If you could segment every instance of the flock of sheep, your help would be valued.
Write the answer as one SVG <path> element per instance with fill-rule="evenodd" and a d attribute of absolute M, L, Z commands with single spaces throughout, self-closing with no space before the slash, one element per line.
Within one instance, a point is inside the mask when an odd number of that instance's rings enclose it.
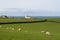
<path fill-rule="evenodd" d="M 16 29 L 12 27 L 8 27 L 5 29 L 9 29 L 14 30 Z M 18 28 L 18 31 L 21 31 L 21 28 Z M 2 27 L 0 24 L 0 29 Z"/>
<path fill-rule="evenodd" d="M 41 33 L 43 33 L 47 35 L 51 35 L 52 34 L 48 31 L 41 31 Z"/>
<path fill-rule="evenodd" d="M 47 35 L 51 35 L 52 34 L 48 31 L 41 31 L 41 33 L 43 33 Z M 8 29 L 15 30 L 13 27 L 9 27 L 5 28 Z M 23 29 L 19 28 L 18 27 L 18 31 L 21 31 Z M 0 24 L 0 29 L 2 27 Z"/>
<path fill-rule="evenodd" d="M 5 28 L 8 29 L 15 30 L 13 27 L 9 27 Z M 18 31 L 21 31 L 21 28 L 18 28 Z"/>

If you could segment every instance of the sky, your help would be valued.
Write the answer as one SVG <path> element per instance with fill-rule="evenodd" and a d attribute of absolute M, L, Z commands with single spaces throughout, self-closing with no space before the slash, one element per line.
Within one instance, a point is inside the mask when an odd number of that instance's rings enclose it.
<path fill-rule="evenodd" d="M 8 16 L 19 16 L 20 15 L 21 16 L 25 15 L 24 12 L 29 13 L 29 15 L 32 15 L 32 16 L 60 16 L 60 0 L 0 0 L 0 15 L 8 15 Z M 33 11 L 32 13 L 30 11 Z M 19 12 L 20 11 L 20 12 Z M 29 12 L 28 12 L 29 11 Z M 30 12 L 30 13 L 29 12 Z"/>

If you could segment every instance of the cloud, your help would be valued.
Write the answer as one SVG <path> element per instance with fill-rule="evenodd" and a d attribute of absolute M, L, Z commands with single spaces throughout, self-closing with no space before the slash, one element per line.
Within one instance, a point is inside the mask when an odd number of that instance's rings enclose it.
<path fill-rule="evenodd" d="M 34 10 L 32 9 L 36 10 L 36 9 L 40 10 L 38 9 L 42 10 L 55 11 L 60 11 L 60 0 L 0 0 L 0 9 L 4 9 L 5 10 L 7 8 L 19 8 L 27 10 Z"/>

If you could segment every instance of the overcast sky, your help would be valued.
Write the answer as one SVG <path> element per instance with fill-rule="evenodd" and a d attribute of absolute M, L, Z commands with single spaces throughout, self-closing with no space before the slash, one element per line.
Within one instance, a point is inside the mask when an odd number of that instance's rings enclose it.
<path fill-rule="evenodd" d="M 41 10 L 44 11 L 45 10 L 45 11 L 58 12 L 58 13 L 56 13 L 54 14 L 54 13 L 44 13 L 42 15 L 48 15 L 49 16 L 48 14 L 50 14 L 51 17 L 51 14 L 53 15 L 60 16 L 60 13 L 59 12 L 60 12 L 60 0 L 0 0 L 0 11 L 6 11 L 6 9 L 10 9 L 11 8 L 25 9 L 25 10 Z M 6 15 L 11 15 L 11 14 L 13 15 L 17 15 L 17 13 L 13 14 L 12 13 L 3 13 L 4 16 L 6 14 Z M 38 13 L 38 15 L 37 16 L 40 15 L 41 16 L 41 13 Z M 36 15 L 31 13 L 31 15 Z M 0 13 L 0 15 L 2 15 L 2 13 Z M 18 13 L 18 14 L 21 14 L 21 13 Z M 22 15 L 24 15 L 22 14 Z M 37 13 L 36 13 L 37 14 Z"/>

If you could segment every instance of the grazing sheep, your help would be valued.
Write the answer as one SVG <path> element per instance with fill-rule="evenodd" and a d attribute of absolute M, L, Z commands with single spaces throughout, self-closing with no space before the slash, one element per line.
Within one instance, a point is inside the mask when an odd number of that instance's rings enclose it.
<path fill-rule="evenodd" d="M 19 28 L 18 31 L 21 31 L 21 28 Z"/>
<path fill-rule="evenodd" d="M 11 29 L 14 30 L 14 28 Z"/>
<path fill-rule="evenodd" d="M 46 31 L 41 31 L 41 33 L 44 33 Z"/>
<path fill-rule="evenodd" d="M 50 31 L 49 33 L 47 30 L 46 35 L 50 35 Z"/>
<path fill-rule="evenodd" d="M 12 27 L 9 27 L 9 29 L 12 29 Z"/>

